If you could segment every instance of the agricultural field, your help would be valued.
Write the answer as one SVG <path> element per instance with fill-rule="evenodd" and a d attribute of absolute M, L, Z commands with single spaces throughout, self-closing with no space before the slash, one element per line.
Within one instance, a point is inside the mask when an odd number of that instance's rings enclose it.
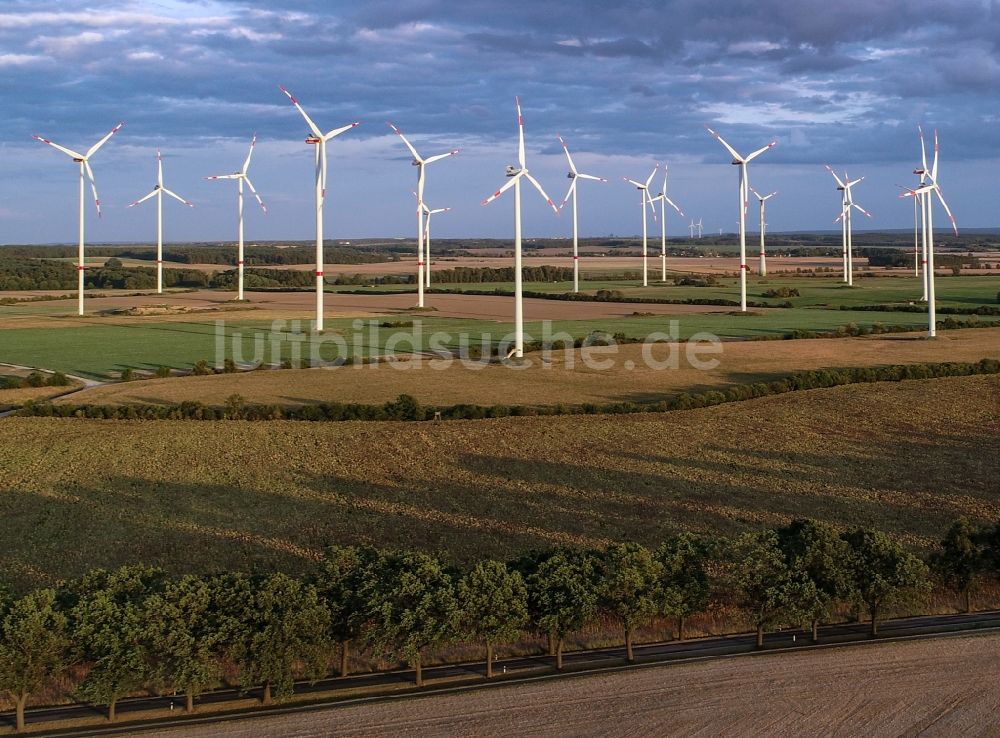
<path fill-rule="evenodd" d="M 721 344 L 719 352 L 698 352 L 689 360 L 687 345 L 668 344 L 646 347 L 636 344 L 621 345 L 612 353 L 602 349 L 594 350 L 587 363 L 581 350 L 529 353 L 525 369 L 496 364 L 478 365 L 472 370 L 456 360 L 444 369 L 441 362 L 429 359 L 338 367 L 178 377 L 110 384 L 67 398 L 67 402 L 103 404 L 142 403 L 174 404 L 190 399 L 221 406 L 234 393 L 253 403 L 298 405 L 328 402 L 383 403 L 405 393 L 419 398 L 422 404 L 444 406 L 461 403 L 485 405 L 504 404 L 536 405 L 630 402 L 648 402 L 682 392 L 697 392 L 733 385 L 773 380 L 797 371 L 911 363 L 974 362 L 984 358 L 1000 358 L 1000 328 L 943 331 L 935 342 L 916 334 L 886 335 L 853 338 L 782 341 L 734 341 Z M 677 366 L 664 368 L 672 353 L 677 357 Z M 659 368 L 647 364 L 645 355 L 662 364 Z M 608 369 L 596 362 L 613 361 Z M 704 368 L 702 362 L 714 362 L 713 368 Z"/>
<path fill-rule="evenodd" d="M 0 305 L 0 340 L 5 361 L 98 378 L 111 378 L 127 368 L 150 372 L 162 366 L 185 370 L 201 359 L 218 364 L 227 356 L 243 364 L 262 360 L 277 363 L 292 356 L 292 343 L 306 341 L 313 298 L 310 292 L 250 292 L 248 303 L 233 303 L 231 293 L 202 290 L 138 296 L 111 293 L 88 300 L 88 316 L 76 317 L 71 299 Z M 892 302 L 904 303 L 920 290 L 916 279 L 900 277 L 863 279 L 851 290 L 828 278 L 769 279 L 767 286 L 751 282 L 750 300 L 760 300 L 767 289 L 786 287 L 800 290 L 801 297 L 790 298 L 794 308 L 758 308 L 745 315 L 734 315 L 731 307 L 712 305 L 683 305 L 529 299 L 525 301 L 526 331 L 535 340 L 543 337 L 542 321 L 551 321 L 550 331 L 581 338 L 597 330 L 639 338 L 668 329 L 672 320 L 678 321 L 676 334 L 681 340 L 703 331 L 725 338 L 774 337 L 793 331 L 829 331 L 851 324 L 864 327 L 880 324 L 918 328 L 927 322 L 923 312 L 856 311 L 839 308 Z M 415 294 L 408 292 L 396 294 L 331 294 L 327 296 L 328 334 L 318 356 L 328 361 L 346 353 L 335 345 L 338 337 L 350 345 L 349 355 L 366 356 L 388 353 L 390 337 L 399 342 L 395 352 L 427 350 L 427 345 L 404 340 L 407 333 L 422 333 L 425 341 L 435 331 L 448 333 L 439 346 L 454 350 L 464 332 L 472 343 L 495 345 L 511 332 L 512 298 L 486 295 L 430 294 L 427 311 L 414 311 Z M 940 277 L 939 306 L 972 307 L 994 304 L 1000 277 Z M 731 299 L 736 296 L 735 284 L 712 287 L 651 286 L 645 289 L 626 282 L 602 282 L 584 287 L 620 290 L 625 296 L 676 299 Z M 268 357 L 255 356 L 254 345 L 258 339 L 271 346 L 273 321 L 286 321 L 275 329 L 282 346 Z M 527 289 L 565 291 L 565 284 L 528 283 Z M 376 324 L 414 321 L 414 327 L 381 328 Z M 489 285 L 450 285 L 454 288 L 481 289 Z M 376 322 L 363 324 L 359 338 L 356 320 Z M 770 298 L 773 305 L 786 298 Z"/>
<path fill-rule="evenodd" d="M 864 525 L 882 528 L 916 550 L 926 550 L 957 515 L 980 521 L 1000 519 L 997 456 L 988 452 L 1000 436 L 1000 381 L 995 375 L 848 386 L 803 392 L 696 410 L 657 414 L 408 423 L 373 422 L 113 421 L 14 417 L 0 424 L 0 507 L 6 525 L 0 544 L 0 564 L 16 587 L 26 587 L 80 574 L 89 568 L 142 561 L 174 572 L 265 567 L 301 572 L 329 544 L 367 543 L 439 551 L 459 563 L 481 556 L 505 556 L 561 542 L 591 546 L 625 538 L 652 545 L 678 529 L 727 534 L 809 515 L 843 528 Z"/>
<path fill-rule="evenodd" d="M 878 738 L 905 735 L 994 736 L 1000 711 L 1000 692 L 993 678 L 1000 635 L 974 635 L 952 638 L 876 644 L 848 648 L 725 659 L 616 673 L 504 686 L 483 690 L 366 705 L 342 706 L 300 714 L 237 720 L 208 728 L 190 727 L 148 733 L 151 738 L 234 738 L 251 734 L 265 738 L 293 735 L 334 735 L 350 738 L 392 738 L 396 736 L 509 735 L 584 736 L 599 737 L 721 735 L 862 735 Z"/>

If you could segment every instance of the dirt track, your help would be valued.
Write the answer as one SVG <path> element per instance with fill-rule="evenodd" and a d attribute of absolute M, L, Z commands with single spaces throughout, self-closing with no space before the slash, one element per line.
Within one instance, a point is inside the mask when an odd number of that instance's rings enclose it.
<path fill-rule="evenodd" d="M 986 635 L 879 644 L 819 651 L 736 658 L 573 679 L 554 680 L 458 694 L 351 707 L 144 734 L 154 738 L 209 736 L 214 738 L 336 736 L 394 737 L 399 736 L 694 736 L 828 735 L 833 736 L 995 736 L 1000 734 L 1000 685 L 996 678 L 1000 636 Z"/>

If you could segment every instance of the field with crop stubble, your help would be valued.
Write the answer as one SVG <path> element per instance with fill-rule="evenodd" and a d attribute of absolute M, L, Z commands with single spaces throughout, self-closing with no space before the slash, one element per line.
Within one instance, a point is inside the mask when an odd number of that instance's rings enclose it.
<path fill-rule="evenodd" d="M 917 549 L 926 549 L 958 514 L 985 521 L 1000 518 L 996 447 L 1000 432 L 1000 381 L 995 375 L 853 386 L 809 391 L 698 410 L 628 416 L 546 417 L 440 423 L 100 421 L 77 419 L 11 418 L 2 423 L 0 505 L 6 533 L 0 541 L 0 564 L 19 587 L 44 583 L 89 569 L 139 561 L 177 572 L 260 566 L 300 572 L 329 544 L 365 543 L 439 551 L 459 563 L 484 555 L 503 557 L 557 543 L 596 545 L 612 540 L 635 540 L 652 545 L 679 528 L 723 534 L 809 515 L 843 527 L 866 525 L 883 528 Z"/>

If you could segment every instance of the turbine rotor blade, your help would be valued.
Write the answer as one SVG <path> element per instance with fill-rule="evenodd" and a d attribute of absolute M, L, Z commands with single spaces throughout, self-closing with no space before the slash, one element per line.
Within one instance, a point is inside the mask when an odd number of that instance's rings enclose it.
<path fill-rule="evenodd" d="M 526 171 L 523 172 L 525 176 L 532 184 L 545 200 L 555 213 L 557 216 L 559 213 L 559 209 L 550 197 L 549 197 L 540 184 L 531 174 Z"/>
<path fill-rule="evenodd" d="M 246 158 L 242 168 L 241 173 L 245 175 L 248 171 L 251 159 L 254 152 L 256 141 L 256 133 L 254 133 L 249 148 L 248 154 Z"/>
<path fill-rule="evenodd" d="M 160 187 L 163 187 L 163 175 L 162 156 L 160 151 L 158 148 L 157 153 L 157 161 L 158 183 Z"/>
<path fill-rule="evenodd" d="M 681 216 L 685 216 L 683 212 L 669 197 L 667 197 L 664 193 L 663 198 L 667 204 L 671 205 Z"/>
<path fill-rule="evenodd" d="M 705 125 L 706 130 L 724 146 L 729 153 L 733 156 L 734 160 L 742 161 L 742 157 L 737 153 L 735 149 L 726 142 L 721 136 L 721 135 L 707 125 Z"/>
<path fill-rule="evenodd" d="M 860 206 L 852 201 L 850 204 L 851 207 L 853 207 L 861 212 L 865 215 L 870 218 L 872 217 L 870 213 Z"/>
<path fill-rule="evenodd" d="M 769 144 L 753 152 L 746 157 L 745 158 L 745 163 L 748 163 L 762 154 L 768 151 L 777 145 L 777 140 L 769 142 Z"/>
<path fill-rule="evenodd" d="M 33 134 L 33 138 L 43 143 L 47 144 L 60 151 L 77 160 L 82 160 L 86 158 L 85 156 L 58 144 L 37 134 Z"/>
<path fill-rule="evenodd" d="M 485 206 L 499 197 L 506 191 L 512 187 L 520 178 L 526 174 L 525 170 L 522 170 L 512 177 L 500 188 L 490 196 L 484 200 L 480 203 Z"/>
<path fill-rule="evenodd" d="M 839 187 L 845 188 L 845 184 L 836 173 L 830 165 L 825 165 L 826 169 L 829 171 L 836 181 Z"/>
<path fill-rule="evenodd" d="M 572 159 L 566 143 L 561 136 L 562 135 L 557 134 L 557 137 L 561 144 L 563 148 L 571 171 L 574 175 L 578 174 L 577 170 Z"/>
<path fill-rule="evenodd" d="M 518 153 L 518 157 L 519 165 L 522 170 L 526 168 L 524 133 L 523 118 L 519 97 L 516 97 L 515 100 L 517 113 L 519 134 Z"/>
<path fill-rule="evenodd" d="M 240 174 L 226 174 L 224 175 L 220 175 L 206 176 L 205 179 L 210 180 L 235 179 L 239 179 L 243 176 Z"/>
<path fill-rule="evenodd" d="M 354 122 L 332 130 L 324 135 L 320 136 L 321 140 L 324 142 L 328 141 L 337 136 L 360 125 L 360 122 Z"/>
<path fill-rule="evenodd" d="M 142 203 L 154 196 L 158 191 L 158 189 L 154 189 L 149 193 L 141 198 L 131 203 L 126 207 L 130 208 Z"/>
<path fill-rule="evenodd" d="M 934 131 L 934 153 L 931 171 L 931 178 L 935 183 L 937 180 L 939 151 L 938 134 L 936 128 Z"/>
<path fill-rule="evenodd" d="M 429 157 L 424 163 L 428 164 L 450 157 L 455 155 L 459 153 L 460 149 L 456 149 L 445 153 Z"/>
<path fill-rule="evenodd" d="M 624 181 L 633 185 L 639 189 L 645 189 L 646 185 L 642 183 L 632 179 L 626 177 L 622 177 Z"/>
<path fill-rule="evenodd" d="M 386 122 L 389 126 L 399 137 L 404 143 L 411 153 L 414 158 L 414 160 L 422 164 L 424 161 L 413 146 L 397 127 L 391 122 Z"/>
<path fill-rule="evenodd" d="M 609 181 L 605 178 L 589 174 L 577 173 L 575 178 L 604 182 Z"/>
<path fill-rule="evenodd" d="M 249 188 L 256 198 L 261 208 L 266 215 L 267 209 L 264 203 L 251 181 L 248 177 L 244 176 L 243 178 Z"/>
<path fill-rule="evenodd" d="M 304 110 L 294 96 L 283 86 L 279 84 L 279 89 L 286 95 L 303 117 L 315 137 L 322 139 L 322 134 L 320 130 Z"/>
<path fill-rule="evenodd" d="M 929 172 L 927 164 L 926 147 L 922 129 L 922 126 L 918 124 L 918 134 L 920 142 L 921 151 L 922 171 L 924 175 Z"/>
<path fill-rule="evenodd" d="M 101 205 L 96 186 L 95 178 L 88 160 L 84 160 L 83 164 L 88 178 L 90 182 L 96 209 L 97 209 L 98 217 L 101 217 Z"/>
<path fill-rule="evenodd" d="M 122 128 L 124 124 L 123 122 L 119 122 L 113 129 L 89 149 L 85 157 L 83 158 L 89 158 L 95 154 L 116 132 Z"/>
<path fill-rule="evenodd" d="M 648 188 L 652 180 L 659 168 L 659 162 L 654 167 L 654 168 L 650 175 L 646 178 L 645 184 L 646 188 Z"/>
<path fill-rule="evenodd" d="M 560 210 L 566 205 L 576 188 L 577 177 L 572 178 L 572 179 L 565 196 L 560 206 Z"/>
<path fill-rule="evenodd" d="M 955 218 L 945 200 L 939 187 L 935 186 L 933 189 L 946 212 L 949 218 L 956 236 L 958 235 L 958 227 Z"/>
<path fill-rule="evenodd" d="M 190 207 L 194 207 L 193 203 L 183 198 L 176 193 L 166 188 L 162 188 L 162 191 L 166 194 L 174 198 L 180 202 Z"/>

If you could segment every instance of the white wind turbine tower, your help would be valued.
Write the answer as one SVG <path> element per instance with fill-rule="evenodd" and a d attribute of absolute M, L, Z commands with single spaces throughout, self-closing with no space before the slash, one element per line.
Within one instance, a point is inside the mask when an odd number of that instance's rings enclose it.
<path fill-rule="evenodd" d="M 853 286 L 853 248 L 852 207 L 870 218 L 871 214 L 853 201 L 852 187 L 863 181 L 864 177 L 853 180 L 849 179 L 846 170 L 842 181 L 829 165 L 825 166 L 837 182 L 837 189 L 842 192 L 842 212 L 834 222 L 842 222 L 842 252 L 844 275 L 843 281 L 849 286 Z"/>
<path fill-rule="evenodd" d="M 459 153 L 460 149 L 455 149 L 445 153 L 429 157 L 425 159 L 421 157 L 413 146 L 392 122 L 388 122 L 389 127 L 399 136 L 411 153 L 413 157 L 412 165 L 417 167 L 417 205 L 416 209 L 417 225 L 418 307 L 424 307 L 424 290 L 425 278 L 424 274 L 425 262 L 424 235 L 424 208 L 423 199 L 425 184 L 425 169 L 427 165 Z"/>
<path fill-rule="evenodd" d="M 79 232 L 77 273 L 78 271 L 78 315 L 84 315 L 85 253 L 85 176 L 90 181 L 98 217 L 101 217 L 100 201 L 97 193 L 94 175 L 89 160 L 125 123 L 120 122 L 107 134 L 89 149 L 85 154 L 81 154 L 57 144 L 35 133 L 34 138 L 58 150 L 71 157 L 73 161 L 79 164 Z"/>
<path fill-rule="evenodd" d="M 900 197 L 920 197 L 923 204 L 924 216 L 924 244 L 926 256 L 925 277 L 927 284 L 927 294 L 929 333 L 930 338 L 936 337 L 936 297 L 934 267 L 933 218 L 933 197 L 935 193 L 948 216 L 956 236 L 958 235 L 957 223 L 947 203 L 944 198 L 937 180 L 939 147 L 936 129 L 934 135 L 934 156 L 932 166 L 928 172 L 926 165 L 926 157 L 922 131 L 920 130 L 921 145 L 924 158 L 924 172 L 930 182 L 919 189 L 905 191 Z"/>
<path fill-rule="evenodd" d="M 279 89 L 285 94 L 300 113 L 310 129 L 310 133 L 305 140 L 307 144 L 315 146 L 315 198 L 316 264 L 315 268 L 316 290 L 316 308 L 315 331 L 320 334 L 324 329 L 324 291 L 325 285 L 324 266 L 324 210 L 327 174 L 327 159 L 326 144 L 335 137 L 359 125 L 357 121 L 332 130 L 324 134 L 306 113 L 297 100 L 287 89 L 279 84 Z"/>
<path fill-rule="evenodd" d="M 561 211 L 571 196 L 573 203 L 573 253 L 574 281 L 573 292 L 579 292 L 579 265 L 578 242 L 578 218 L 577 195 L 577 180 L 583 179 L 607 182 L 605 178 L 578 172 L 572 159 L 567 146 L 560 134 L 558 138 L 563 147 L 570 169 L 566 176 L 572 180 L 567 193 L 560 207 Z"/>
<path fill-rule="evenodd" d="M 237 181 L 238 223 L 238 250 L 237 269 L 238 273 L 237 294 L 237 299 L 241 301 L 244 299 L 244 181 L 255 196 L 262 210 L 266 215 L 267 209 L 248 176 L 248 170 L 256 141 L 256 133 L 251 141 L 248 153 L 241 170 L 231 174 L 210 176 L 205 178 L 211 180 L 221 180 L 228 179 Z"/>
<path fill-rule="evenodd" d="M 766 276 L 765 234 L 766 227 L 765 214 L 765 205 L 766 201 L 777 194 L 776 190 L 765 196 L 761 196 L 755 189 L 750 188 L 759 201 L 760 237 L 759 268 L 759 276 Z"/>
<path fill-rule="evenodd" d="M 157 149 L 157 182 L 152 191 L 143 197 L 131 203 L 128 207 L 133 207 L 155 196 L 157 201 L 157 249 L 156 253 L 157 275 L 157 293 L 163 293 L 163 287 L 163 195 L 167 194 L 187 206 L 194 207 L 193 203 L 186 200 L 164 186 L 163 168 L 161 152 Z"/>
<path fill-rule="evenodd" d="M 696 236 L 700 239 L 703 235 L 703 222 L 701 218 L 700 218 L 696 225 L 698 235 Z"/>
<path fill-rule="evenodd" d="M 515 287 L 515 346 L 508 356 L 512 354 L 517 358 L 523 357 L 523 305 L 521 215 L 521 181 L 523 177 L 531 183 L 557 215 L 560 211 L 538 182 L 529 172 L 526 162 L 523 119 L 519 97 L 515 97 L 515 101 L 517 113 L 519 138 L 518 145 L 518 167 L 507 165 L 506 175 L 510 180 L 482 202 L 484 206 L 495 200 L 504 192 L 513 187 L 514 191 L 515 235 L 515 263 L 514 267 Z"/>
<path fill-rule="evenodd" d="M 655 221 L 655 207 L 651 196 L 649 193 L 649 186 L 652 180 L 659 168 L 658 162 L 644 183 L 623 176 L 624 181 L 633 185 L 640 191 L 641 195 L 640 203 L 642 218 L 642 228 L 643 286 L 648 286 L 647 238 L 647 225 L 646 208 L 647 202 L 652 212 Z"/>
<path fill-rule="evenodd" d="M 659 201 L 661 205 L 661 282 L 667 282 L 666 256 L 666 216 L 665 205 L 668 204 L 672 207 L 683 217 L 684 213 L 666 194 L 668 173 L 666 164 L 664 164 L 664 172 L 663 187 L 660 193 L 650 200 L 655 203 Z"/>
<path fill-rule="evenodd" d="M 430 235 L 430 230 L 431 216 L 450 211 L 450 207 L 431 209 L 424 202 L 423 206 L 424 220 L 424 240 L 426 259 L 426 285 L 429 289 L 431 282 L 431 267 L 430 246 L 431 242 Z"/>
<path fill-rule="evenodd" d="M 739 167 L 739 228 L 740 250 L 740 267 L 741 311 L 747 311 L 747 286 L 746 273 L 748 269 L 746 262 L 746 214 L 748 206 L 748 190 L 749 186 L 748 173 L 748 163 L 775 146 L 778 142 L 774 141 L 744 157 L 742 156 L 732 147 L 714 130 L 706 126 L 707 131 L 720 142 L 733 157 L 732 164 Z"/>
<path fill-rule="evenodd" d="M 689 227 L 689 234 L 690 232 L 689 238 L 693 239 L 694 237 L 694 232 L 696 228 L 696 225 L 692 218 Z"/>

